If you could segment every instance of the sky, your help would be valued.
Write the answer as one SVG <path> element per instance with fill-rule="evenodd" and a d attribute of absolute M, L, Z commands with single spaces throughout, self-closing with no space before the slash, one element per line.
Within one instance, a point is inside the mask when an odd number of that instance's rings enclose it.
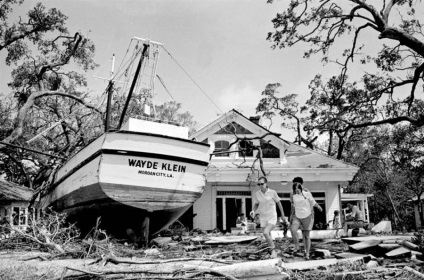
<path fill-rule="evenodd" d="M 106 86 L 106 82 L 95 77 L 108 72 L 112 55 L 115 54 L 117 63 L 122 59 L 132 37 L 146 38 L 163 43 L 172 56 L 201 88 L 201 91 L 169 56 L 166 52 L 162 52 L 159 60 L 157 72 L 176 101 L 182 104 L 182 110 L 190 112 L 202 127 L 217 119 L 221 113 L 236 109 L 247 117 L 256 115 L 255 109 L 267 84 L 281 82 L 283 92 L 300 94 L 299 101 L 303 102 L 307 99 L 309 82 L 318 73 L 323 73 L 329 68 L 318 63 L 319 57 L 308 60 L 302 58 L 306 45 L 288 49 L 271 49 L 271 42 L 266 41 L 267 33 L 273 30 L 272 20 L 277 12 L 282 12 L 289 1 L 275 1 L 271 5 L 264 0 L 122 0 L 41 0 L 47 8 L 56 7 L 69 17 L 67 24 L 70 33 L 79 32 L 89 36 L 96 46 L 95 61 L 101 65 L 96 71 L 87 73 L 88 87 L 93 94 L 101 94 Z M 0 92 L 8 92 L 6 85 L 10 78 L 10 71 L 4 64 L 4 53 L 0 65 Z M 156 105 L 172 100 L 160 84 L 156 84 Z M 15 10 L 11 18 L 21 15 L 39 1 L 26 0 L 22 7 Z M 294 133 L 280 129 L 278 125 L 273 125 L 272 130 L 283 133 L 282 137 L 292 141 Z"/>

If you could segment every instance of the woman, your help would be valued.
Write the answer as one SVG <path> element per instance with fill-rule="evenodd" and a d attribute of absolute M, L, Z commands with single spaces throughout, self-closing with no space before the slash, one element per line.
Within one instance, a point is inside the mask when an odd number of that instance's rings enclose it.
<path fill-rule="evenodd" d="M 272 258 L 276 258 L 275 246 L 270 233 L 275 226 L 277 222 L 277 217 L 276 204 L 279 208 L 283 219 L 286 220 L 283 208 L 281 204 L 280 199 L 275 191 L 276 190 L 269 189 L 267 185 L 267 181 L 266 177 L 260 177 L 257 184 L 260 188 L 260 190 L 256 192 L 254 199 L 253 209 L 250 213 L 251 218 L 255 217 L 255 210 L 259 213 L 260 226 L 264 228 L 263 235 L 266 240 L 268 244 L 270 253 Z"/>
<path fill-rule="evenodd" d="M 297 177 L 293 182 L 293 195 L 291 199 L 292 201 L 292 208 L 290 220 L 291 226 L 291 230 L 294 243 L 295 247 L 295 252 L 299 251 L 299 243 L 297 233 L 297 231 L 301 225 L 302 227 L 302 234 L 305 251 L 305 260 L 310 258 L 309 254 L 311 245 L 310 232 L 312 229 L 314 223 L 313 208 L 314 207 L 318 208 L 319 212 L 323 210 L 316 202 L 313 198 L 311 193 L 303 191 L 303 185 L 302 187 L 303 180 L 301 177 Z"/>

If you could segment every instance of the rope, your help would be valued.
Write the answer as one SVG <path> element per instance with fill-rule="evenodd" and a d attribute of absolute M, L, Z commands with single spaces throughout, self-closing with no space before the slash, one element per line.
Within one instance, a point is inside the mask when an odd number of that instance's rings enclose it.
<path fill-rule="evenodd" d="M 178 62 L 169 52 L 163 45 L 163 48 L 168 54 L 175 62 L 181 69 L 201 91 L 215 106 L 221 113 L 224 113 L 218 106 L 206 93 L 195 81 L 185 70 Z"/>
<path fill-rule="evenodd" d="M 172 100 L 176 101 L 175 100 L 171 94 L 168 90 L 164 83 L 164 82 L 160 76 L 158 75 L 156 75 L 156 76 L 166 91 L 170 96 L 172 99 Z"/>

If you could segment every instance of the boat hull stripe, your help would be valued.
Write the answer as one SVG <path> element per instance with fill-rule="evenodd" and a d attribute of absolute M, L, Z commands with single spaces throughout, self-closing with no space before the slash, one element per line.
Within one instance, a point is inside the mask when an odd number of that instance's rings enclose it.
<path fill-rule="evenodd" d="M 189 163 L 202 166 L 206 166 L 210 163 L 207 162 L 195 160 L 187 158 L 159 154 L 153 153 L 139 152 L 119 150 L 109 149 L 101 149 L 96 152 L 89 157 L 84 160 L 79 164 L 72 169 L 64 176 L 54 183 L 52 187 L 54 188 L 61 183 L 78 170 L 99 156 L 103 154 L 111 154 L 131 156 L 147 157 L 160 159 L 176 161 L 180 162 Z"/>
<path fill-rule="evenodd" d="M 210 163 L 209 162 L 196 160 L 188 158 L 167 155 L 163 154 L 151 153 L 144 152 L 130 151 L 121 150 L 109 149 L 102 149 L 102 154 L 106 154 L 129 155 L 130 156 L 144 157 L 151 158 L 167 160 L 176 161 L 180 162 L 193 164 L 202 166 L 206 166 Z"/>

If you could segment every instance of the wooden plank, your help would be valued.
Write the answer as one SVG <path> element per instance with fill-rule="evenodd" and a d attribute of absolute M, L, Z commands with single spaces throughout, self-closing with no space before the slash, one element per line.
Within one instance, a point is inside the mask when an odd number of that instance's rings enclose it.
<path fill-rule="evenodd" d="M 423 274 L 408 266 L 405 266 L 403 269 L 414 274 L 416 276 L 421 277 L 419 278 L 424 279 L 424 274 Z"/>
<path fill-rule="evenodd" d="M 349 245 L 349 248 L 353 250 L 358 251 L 366 249 L 369 249 L 375 247 L 381 243 L 381 240 L 368 240 L 357 243 L 353 244 L 354 245 Z"/>
<path fill-rule="evenodd" d="M 361 254 L 355 253 L 346 252 L 344 253 L 340 253 L 335 255 L 336 257 L 336 258 L 340 259 L 355 258 L 360 257 L 365 258 L 370 256 L 365 254 Z"/>
<path fill-rule="evenodd" d="M 337 230 L 311 230 L 310 232 L 310 236 L 311 240 L 313 240 L 330 239 L 335 238 Z M 271 236 L 274 240 L 278 238 L 284 238 L 284 232 L 281 230 L 272 230 L 271 232 Z M 301 230 L 297 230 L 297 234 L 300 241 L 303 238 Z M 338 236 L 340 236 L 344 235 L 344 231 L 345 230 L 342 229 L 338 230 Z M 292 238 L 291 234 L 290 229 L 287 233 L 287 237 Z"/>
<path fill-rule="evenodd" d="M 352 244 L 364 241 L 371 240 L 380 240 L 384 243 L 385 240 L 391 240 L 390 244 L 391 243 L 396 243 L 396 241 L 397 240 L 404 240 L 411 241 L 413 236 L 409 235 L 393 235 L 391 236 L 372 236 L 354 237 L 342 238 L 342 242 L 343 241 L 349 244 Z M 394 241 L 395 241 L 395 242 L 391 242 Z"/>
<path fill-rule="evenodd" d="M 387 258 L 395 258 L 406 257 L 411 255 L 411 250 L 408 249 L 403 247 L 399 247 L 399 248 L 393 250 L 385 254 Z"/>
<path fill-rule="evenodd" d="M 398 244 L 390 244 L 382 243 L 378 245 L 378 247 L 385 251 L 390 251 L 400 247 L 400 245 Z"/>
<path fill-rule="evenodd" d="M 216 237 L 209 237 L 210 240 L 206 241 L 205 244 L 221 244 L 236 243 L 252 241 L 258 238 L 260 236 L 220 236 Z"/>
<path fill-rule="evenodd" d="M 406 240 L 402 240 L 404 241 L 400 242 L 401 245 L 409 249 L 414 250 L 419 250 L 419 246 L 415 244 L 413 244 L 413 243 Z"/>
<path fill-rule="evenodd" d="M 281 274 L 268 275 L 254 276 L 252 277 L 238 278 L 236 279 L 245 280 L 275 280 L 290 279 L 290 277 L 287 273 L 283 272 L 281 272 Z"/>
<path fill-rule="evenodd" d="M 318 260 L 306 261 L 298 262 L 286 263 L 282 263 L 282 265 L 283 269 L 296 270 L 307 270 L 316 269 L 320 267 L 328 267 L 332 266 L 337 265 L 360 263 L 364 263 L 364 258 L 362 257 L 353 257 L 355 258 L 337 259 L 328 259 Z"/>
<path fill-rule="evenodd" d="M 231 275 L 237 278 L 245 278 L 257 276 L 272 275 L 279 274 L 282 272 L 281 267 L 282 263 L 281 259 L 277 258 L 276 259 L 262 260 L 258 261 L 238 263 L 234 264 L 221 266 L 212 269 L 215 271 Z"/>

